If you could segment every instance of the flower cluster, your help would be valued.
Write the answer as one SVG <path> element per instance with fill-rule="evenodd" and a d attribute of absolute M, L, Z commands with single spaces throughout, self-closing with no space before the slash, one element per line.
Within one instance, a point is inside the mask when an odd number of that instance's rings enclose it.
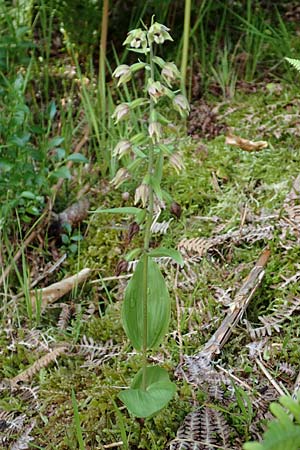
<path fill-rule="evenodd" d="M 133 65 L 121 64 L 115 70 L 112 75 L 117 81 L 118 86 L 128 83 L 132 78 L 134 73 L 142 69 L 145 70 L 145 98 L 126 102 L 117 105 L 112 116 L 116 125 L 132 116 L 134 108 L 146 105 L 146 110 L 143 119 L 139 121 L 144 129 L 144 139 L 142 139 L 142 146 L 130 136 L 130 131 L 126 126 L 126 136 L 117 143 L 112 153 L 114 157 L 120 159 L 127 155 L 128 159 L 122 160 L 130 164 L 126 169 L 120 169 L 112 182 L 116 188 L 129 178 L 129 173 L 138 168 L 140 163 L 147 157 L 147 145 L 157 146 L 164 157 L 168 158 L 171 165 L 178 172 L 185 167 L 180 154 L 173 145 L 172 150 L 163 142 L 164 129 L 167 125 L 170 130 L 172 125 L 169 119 L 157 109 L 160 104 L 171 104 L 171 108 L 179 113 L 181 117 L 186 117 L 189 112 L 189 104 L 185 96 L 177 91 L 172 90 L 172 86 L 180 80 L 180 73 L 174 62 L 166 62 L 161 58 L 153 55 L 152 47 L 155 43 L 159 45 L 167 41 L 172 41 L 168 27 L 155 22 L 149 28 L 144 30 L 140 28 L 130 31 L 124 43 L 134 51 L 148 55 L 147 62 L 139 61 Z M 145 207 L 149 197 L 149 185 L 143 182 L 137 189 L 135 195 L 135 204 L 139 202 Z M 160 72 L 160 79 L 154 78 L 157 73 L 154 69 L 155 64 Z M 145 117 L 148 123 L 145 128 Z M 161 99 L 166 100 L 161 103 Z"/>

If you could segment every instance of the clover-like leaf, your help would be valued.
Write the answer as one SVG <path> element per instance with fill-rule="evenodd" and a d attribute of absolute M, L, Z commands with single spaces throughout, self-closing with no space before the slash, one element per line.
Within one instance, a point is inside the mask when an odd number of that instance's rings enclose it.
<path fill-rule="evenodd" d="M 156 366 L 151 366 L 146 368 L 146 389 L 142 390 L 143 374 L 143 369 L 140 370 L 134 379 L 131 388 L 120 393 L 119 397 L 126 406 L 127 408 L 134 416 L 142 418 L 148 417 L 158 412 L 167 405 L 174 395 L 176 390 L 176 385 L 170 381 L 168 374 L 164 369 Z"/>

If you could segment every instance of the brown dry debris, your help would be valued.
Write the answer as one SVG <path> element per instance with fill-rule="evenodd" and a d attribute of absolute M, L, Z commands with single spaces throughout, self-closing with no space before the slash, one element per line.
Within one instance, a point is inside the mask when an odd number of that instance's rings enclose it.
<path fill-rule="evenodd" d="M 230 133 L 228 133 L 226 137 L 225 144 L 230 145 L 241 148 L 242 150 L 250 152 L 259 151 L 268 147 L 268 143 L 265 141 L 253 141 L 246 139 L 242 138 L 239 136 L 234 135 Z"/>
<path fill-rule="evenodd" d="M 188 123 L 188 134 L 195 138 L 205 138 L 212 139 L 221 134 L 225 133 L 227 129 L 227 125 L 223 122 L 219 121 L 216 111 L 214 111 L 214 108 L 203 100 L 199 100 L 191 105 L 191 110 Z"/>

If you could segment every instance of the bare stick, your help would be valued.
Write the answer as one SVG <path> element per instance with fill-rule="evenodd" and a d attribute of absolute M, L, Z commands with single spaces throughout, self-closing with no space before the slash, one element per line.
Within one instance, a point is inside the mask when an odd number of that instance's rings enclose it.
<path fill-rule="evenodd" d="M 231 335 L 234 328 L 241 318 L 244 313 L 254 294 L 261 282 L 265 272 L 264 268 L 270 256 L 270 250 L 266 248 L 249 274 L 245 279 L 240 289 L 236 295 L 231 305 L 229 312 L 215 333 L 205 345 L 201 352 L 196 355 L 198 357 L 204 357 L 207 361 L 211 361 L 215 355 L 220 353 L 221 349 L 228 340 Z"/>

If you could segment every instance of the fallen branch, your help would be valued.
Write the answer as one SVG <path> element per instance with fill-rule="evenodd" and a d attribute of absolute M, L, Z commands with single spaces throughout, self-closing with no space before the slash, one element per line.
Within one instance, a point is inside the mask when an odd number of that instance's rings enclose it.
<path fill-rule="evenodd" d="M 71 291 L 75 286 L 84 282 L 89 276 L 92 269 L 86 268 L 79 272 L 79 273 L 64 279 L 60 281 L 42 289 L 37 289 L 30 292 L 32 305 L 35 309 L 37 302 L 41 302 L 41 310 L 45 309 L 48 305 L 55 302 L 64 295 Z"/>
<path fill-rule="evenodd" d="M 10 384 L 11 388 L 16 388 L 19 382 L 26 382 L 31 380 L 35 374 L 39 372 L 43 368 L 48 366 L 52 362 L 57 360 L 55 359 L 66 351 L 67 347 L 62 345 L 56 348 L 50 352 L 43 356 L 33 363 L 34 364 L 16 376 L 9 380 L 8 380 Z"/>
<path fill-rule="evenodd" d="M 242 285 L 230 306 L 230 310 L 218 329 L 205 345 L 201 351 L 194 356 L 184 356 L 184 363 L 179 365 L 176 372 L 183 374 L 186 380 L 193 383 L 199 379 L 199 374 L 200 374 L 211 368 L 211 363 L 215 356 L 220 353 L 222 348 L 229 339 L 236 325 L 242 317 L 250 302 L 256 290 L 260 284 L 264 275 L 265 271 L 264 269 L 270 256 L 270 250 L 266 248 L 249 274 L 245 279 Z"/>

